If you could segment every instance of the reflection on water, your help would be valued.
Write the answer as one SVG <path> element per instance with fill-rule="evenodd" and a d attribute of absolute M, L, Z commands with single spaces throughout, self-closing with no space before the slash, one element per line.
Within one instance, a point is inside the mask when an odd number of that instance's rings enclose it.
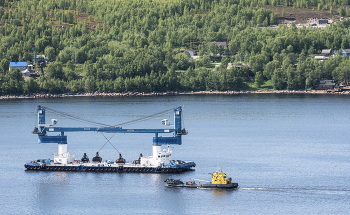
<path fill-rule="evenodd" d="M 54 172 L 54 177 L 55 177 L 57 182 L 65 182 L 68 178 L 68 173 L 66 172 Z"/>
<path fill-rule="evenodd" d="M 225 194 L 231 193 L 237 190 L 238 189 L 230 189 L 226 190 L 220 189 L 213 189 L 212 192 L 214 195 L 220 195 L 218 196 L 223 195 L 227 195 Z"/>

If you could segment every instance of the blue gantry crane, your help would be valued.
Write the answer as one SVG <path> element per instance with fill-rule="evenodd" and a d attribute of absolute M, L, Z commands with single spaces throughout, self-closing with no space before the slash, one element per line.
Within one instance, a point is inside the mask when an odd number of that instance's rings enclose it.
<path fill-rule="evenodd" d="M 39 143 L 56 143 L 67 144 L 67 136 L 63 133 L 68 132 L 81 132 L 92 131 L 96 132 L 117 133 L 154 133 L 153 144 L 159 145 L 168 144 L 175 144 L 180 145 L 182 144 L 181 137 L 182 135 L 186 135 L 187 131 L 184 129 L 182 129 L 182 107 L 180 106 L 174 109 L 174 129 L 124 129 L 121 127 L 107 126 L 109 127 L 56 127 L 57 119 L 52 119 L 50 124 L 46 124 L 45 113 L 45 107 L 39 105 L 37 106 L 38 118 L 38 127 L 36 127 L 33 133 L 38 135 Z M 173 137 L 166 137 L 158 136 L 159 133 L 173 133 Z M 51 132 L 57 132 L 61 134 L 57 136 L 52 136 L 46 135 Z M 162 120 L 163 125 L 170 125 L 167 120 Z"/>

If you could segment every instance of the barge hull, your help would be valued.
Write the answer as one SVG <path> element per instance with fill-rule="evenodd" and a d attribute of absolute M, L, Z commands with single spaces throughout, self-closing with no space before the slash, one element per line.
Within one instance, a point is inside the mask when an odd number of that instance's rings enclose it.
<path fill-rule="evenodd" d="M 175 167 L 140 167 L 118 166 L 95 166 L 73 165 L 68 165 L 64 166 L 54 165 L 40 165 L 31 163 L 23 165 L 27 171 L 53 171 L 76 172 L 101 172 L 130 173 L 180 173 L 193 170 L 192 168 L 196 165 L 193 163 L 187 163 L 186 165 Z"/>

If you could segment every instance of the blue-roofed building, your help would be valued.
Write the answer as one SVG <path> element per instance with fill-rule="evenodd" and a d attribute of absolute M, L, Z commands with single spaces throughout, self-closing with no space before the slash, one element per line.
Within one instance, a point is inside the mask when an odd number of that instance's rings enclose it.
<path fill-rule="evenodd" d="M 22 72 L 28 69 L 28 66 L 26 62 L 10 62 L 9 67 L 9 71 L 13 70 L 18 69 Z"/>

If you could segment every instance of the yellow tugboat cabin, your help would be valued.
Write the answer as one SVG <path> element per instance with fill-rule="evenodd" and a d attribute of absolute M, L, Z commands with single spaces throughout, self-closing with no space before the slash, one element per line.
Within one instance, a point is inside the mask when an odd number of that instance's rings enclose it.
<path fill-rule="evenodd" d="M 221 168 L 220 167 L 220 171 L 213 173 L 212 174 L 212 184 L 230 184 L 232 183 L 232 179 L 231 178 L 227 178 L 227 175 L 223 173 L 222 172 Z"/>

